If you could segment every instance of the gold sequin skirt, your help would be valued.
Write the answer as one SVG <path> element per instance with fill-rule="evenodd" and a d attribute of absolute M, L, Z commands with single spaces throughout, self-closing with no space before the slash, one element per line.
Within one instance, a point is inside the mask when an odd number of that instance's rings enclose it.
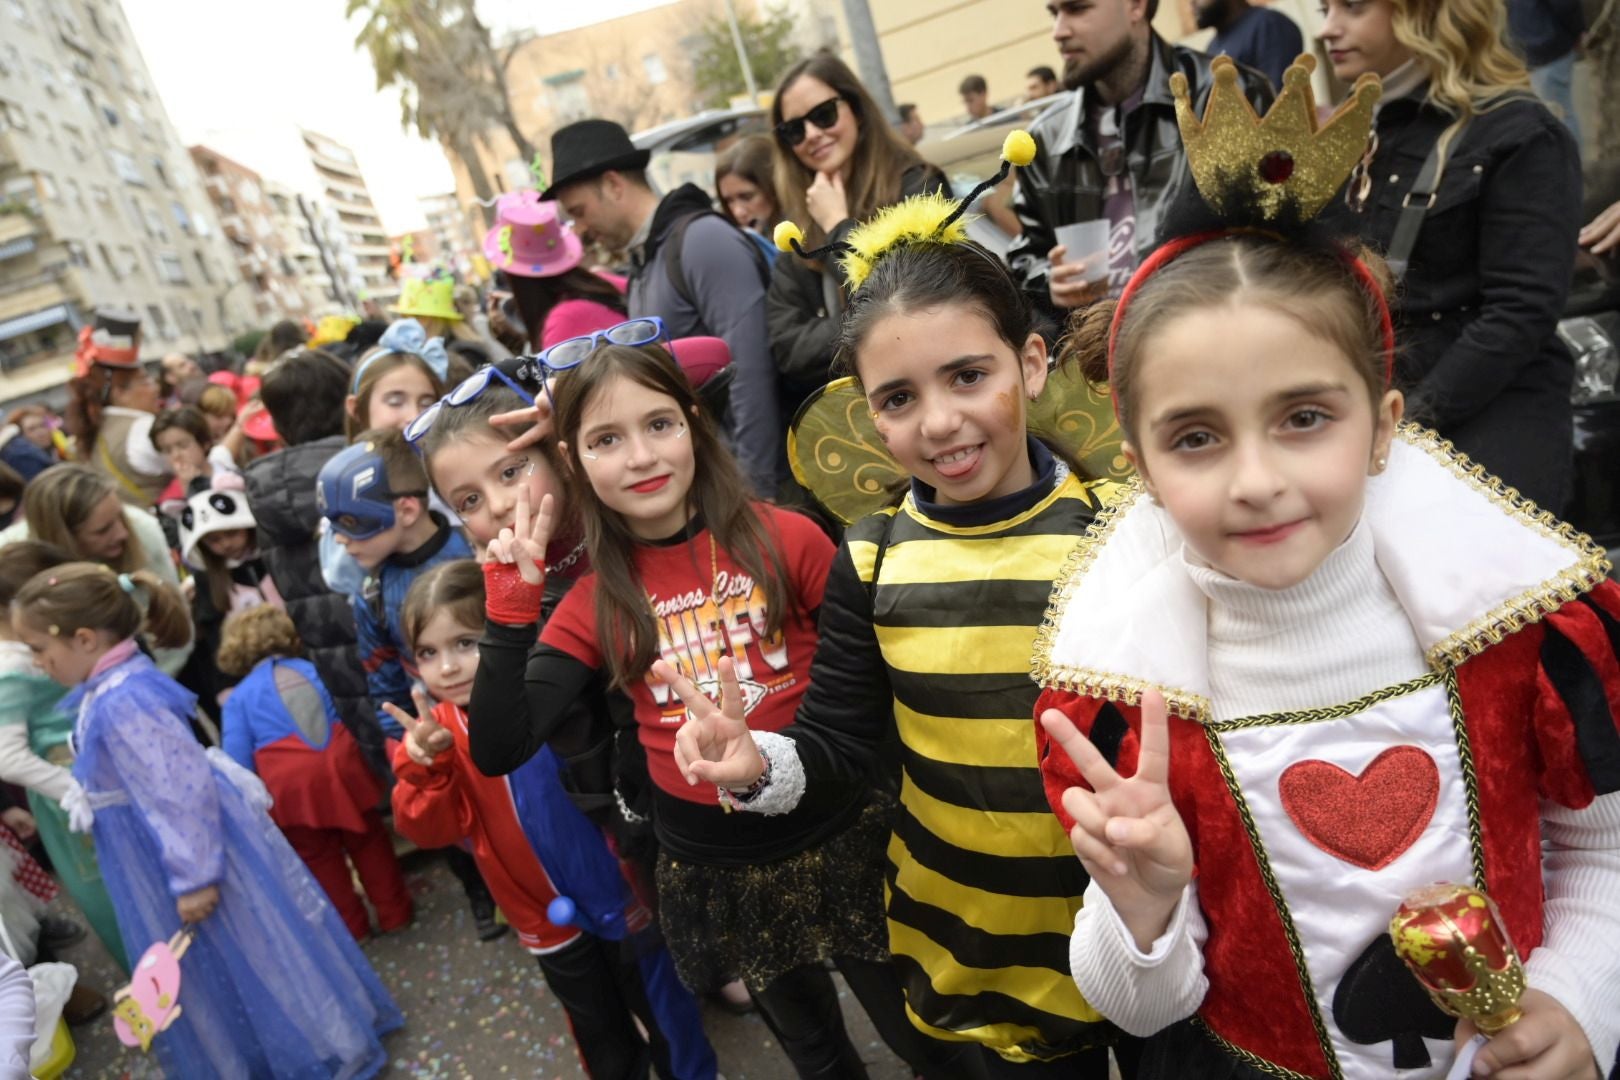
<path fill-rule="evenodd" d="M 753 866 L 718 866 L 692 863 L 660 853 L 657 870 L 661 928 L 682 982 L 697 992 L 708 992 L 737 977 L 758 991 L 788 971 L 840 955 L 879 962 L 889 959 L 883 892 L 887 847 L 895 809 L 893 798 L 877 793 L 849 827 L 816 846 L 786 858 Z"/>

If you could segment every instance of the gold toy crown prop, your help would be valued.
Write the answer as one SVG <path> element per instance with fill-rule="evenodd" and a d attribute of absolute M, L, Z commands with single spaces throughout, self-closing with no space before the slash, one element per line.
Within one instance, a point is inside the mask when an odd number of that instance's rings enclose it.
<path fill-rule="evenodd" d="M 1365 150 L 1375 108 L 1383 90 L 1378 77 L 1367 72 L 1358 78 L 1348 99 L 1320 127 L 1310 80 L 1317 61 L 1310 54 L 1302 54 L 1285 71 L 1282 91 L 1262 119 L 1240 88 L 1237 68 L 1229 56 L 1216 57 L 1211 66 L 1214 82 L 1201 120 L 1195 114 L 1186 77 L 1178 71 L 1170 80 L 1182 140 L 1195 185 L 1213 211 L 1234 218 L 1258 210 L 1264 221 L 1301 223 L 1310 219 L 1331 200 Z"/>

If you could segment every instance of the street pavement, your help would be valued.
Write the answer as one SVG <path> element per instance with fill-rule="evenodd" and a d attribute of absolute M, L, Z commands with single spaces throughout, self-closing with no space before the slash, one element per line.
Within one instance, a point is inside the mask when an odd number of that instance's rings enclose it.
<path fill-rule="evenodd" d="M 416 920 L 408 929 L 366 942 L 363 949 L 406 1016 L 406 1027 L 385 1040 L 393 1061 L 386 1076 L 430 1079 L 502 1077 L 584 1078 L 577 1059 L 561 1007 L 547 990 L 534 961 L 510 932 L 495 942 L 479 943 L 460 886 L 435 856 L 414 853 L 405 860 L 406 877 L 417 904 Z M 794 1073 L 758 1015 L 735 1016 L 716 1006 L 705 1005 L 705 1023 L 727 1080 L 791 1080 Z M 155 1058 L 122 1046 L 115 1037 L 110 1014 L 73 1031 L 78 1057 L 66 1077 L 142 1080 L 162 1076 Z M 910 1073 L 879 1040 L 854 997 L 842 990 L 846 1021 L 874 1080 L 909 1080 Z M 63 958 L 79 967 L 82 978 L 110 996 L 122 978 L 92 934 L 84 942 L 64 951 Z M 52 907 L 77 916 L 65 894 Z"/>

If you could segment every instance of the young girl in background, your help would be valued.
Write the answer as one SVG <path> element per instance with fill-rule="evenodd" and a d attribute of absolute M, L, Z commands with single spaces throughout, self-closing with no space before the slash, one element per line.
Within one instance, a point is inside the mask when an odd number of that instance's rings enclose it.
<path fill-rule="evenodd" d="M 834 959 L 887 1041 L 907 1058 L 917 1037 L 906 1019 L 881 924 L 883 849 L 892 802 L 857 789 L 828 790 L 784 815 L 737 820 L 711 788 L 692 788 L 680 775 L 673 756 L 673 731 L 685 710 L 669 683 L 679 669 L 712 687 L 726 679 L 732 694 L 745 693 L 756 724 L 769 731 L 786 725 L 805 689 L 831 544 L 808 518 L 749 501 L 745 483 L 673 357 L 664 348 L 607 345 L 556 380 L 558 430 L 574 474 L 584 478 L 579 497 L 593 568 L 548 618 L 527 669 L 527 711 L 521 721 L 486 722 L 475 709 L 471 737 L 476 759 L 490 772 L 516 769 L 559 732 L 573 698 L 604 671 L 630 697 L 653 785 L 653 818 L 661 848 L 657 876 L 662 925 L 684 983 L 709 990 L 740 974 L 801 1076 L 865 1076 L 859 1054 L 849 1042 L 824 960 Z M 522 513 L 489 549 L 490 561 L 515 565 L 529 586 L 526 598 L 513 588 L 503 623 L 532 622 L 538 614 L 545 551 L 556 506 L 543 501 L 533 526 Z"/>
<path fill-rule="evenodd" d="M 346 410 L 348 414 L 347 433 L 350 439 L 367 430 L 384 427 L 402 428 L 443 395 L 450 362 L 442 341 L 427 338 L 418 322 L 412 319 L 404 319 L 390 325 L 376 346 L 355 364 Z"/>
<path fill-rule="evenodd" d="M 484 575 L 475 561 L 441 563 L 413 583 L 402 617 L 408 643 L 433 706 L 417 692 L 415 718 L 393 706 L 385 706 L 408 732 L 393 759 L 398 782 L 393 792 L 396 828 L 424 847 L 445 846 L 470 836 L 481 873 L 523 944 L 537 960 L 551 991 L 564 1006 L 586 1072 L 601 1077 L 643 1076 L 650 1064 L 671 1080 L 713 1080 L 716 1058 L 703 1033 L 697 1002 L 675 976 L 667 949 L 656 938 L 651 910 L 634 893 L 598 827 L 583 815 L 563 790 L 556 756 L 544 749 L 505 777 L 485 777 L 468 758 L 468 713 L 485 619 Z M 562 924 L 552 921 L 558 896 L 566 897 L 573 914 Z M 648 1036 L 637 1033 L 638 1019 Z"/>
<path fill-rule="evenodd" d="M 153 666 L 133 640 L 143 623 L 140 600 L 147 604 L 146 633 L 158 644 L 171 645 L 188 630 L 183 598 L 145 571 L 121 576 L 103 566 L 79 563 L 47 569 L 24 585 L 12 606 L 15 628 L 49 676 L 73 690 L 62 706 L 76 712 L 74 776 L 86 791 L 89 814 L 75 815 L 75 825 L 91 828 L 123 937 L 133 951 L 170 938 L 185 923 L 195 937 L 183 961 L 182 1011 L 175 1024 L 155 1038 L 164 1072 L 174 1076 L 373 1076 L 388 1062 L 379 1036 L 402 1025 L 401 1016 L 336 914 L 262 809 L 263 789 L 253 799 L 196 744 L 186 727 L 196 699 Z"/>
<path fill-rule="evenodd" d="M 1090 308 L 1070 347 L 1092 377 L 1108 380 L 1139 482 L 1083 540 L 1058 584 L 1036 658 L 1048 793 L 1091 880 L 1071 941 L 1071 971 L 1087 998 L 1124 1030 L 1151 1035 L 1143 1076 L 1444 1076 L 1473 1027 L 1442 1014 L 1391 952 L 1390 921 L 1409 894 L 1437 882 L 1468 883 L 1492 895 L 1529 976 L 1519 1018 L 1450 1075 L 1595 1078 L 1609 1071 L 1620 1037 L 1620 660 L 1620 595 L 1600 549 L 1462 457 L 1431 431 L 1402 425 L 1403 395 L 1391 387 L 1396 345 L 1379 261 L 1270 218 L 1225 219 L 1172 239 L 1137 270 L 1119 301 Z M 1196 159 L 1256 130 L 1222 131 L 1212 102 L 1199 145 L 1188 144 L 1199 188 L 1212 205 L 1263 207 L 1268 189 L 1286 214 L 1307 220 L 1336 185 L 1292 188 Z M 1352 105 L 1369 122 L 1377 83 L 1365 76 Z M 1286 83 L 1309 115 L 1308 76 L 1294 67 Z M 1341 134 L 1348 172 L 1362 143 Z"/>
<path fill-rule="evenodd" d="M 953 200 L 926 196 L 909 200 L 851 232 L 844 270 L 856 284 L 844 321 L 839 353 L 854 375 L 883 444 L 910 477 L 900 504 L 853 522 L 830 570 L 820 611 L 821 643 L 793 726 L 771 735 L 734 708 L 725 714 L 695 688 L 677 681 L 692 717 L 679 731 L 676 753 L 688 777 L 757 813 L 782 814 L 814 795 L 863 785 L 887 763 L 886 744 L 899 737 L 900 806 L 889 845 L 888 937 L 914 1022 L 936 1040 L 940 1077 L 1107 1077 L 1111 1029 L 1073 986 L 1064 946 L 1085 886 L 1063 831 L 1046 811 L 1028 720 L 1038 689 L 1028 678 L 1028 660 L 1056 573 L 1099 505 L 1095 486 L 1028 431 L 1028 412 L 1048 384 L 1047 352 L 1027 299 L 998 260 L 967 239 Z M 817 452 L 795 445 L 795 471 L 815 492 L 840 483 L 816 473 Z M 810 410 L 855 408 L 846 398 L 823 397 Z"/>
<path fill-rule="evenodd" d="M 237 422 L 241 406 L 236 395 L 228 387 L 211 382 L 199 394 L 195 406 L 204 416 L 213 441 L 221 441 Z"/>
<path fill-rule="evenodd" d="M 74 757 L 70 741 L 74 718 L 59 707 L 64 688 L 41 670 L 27 646 L 15 636 L 10 619 L 11 603 L 23 585 L 38 572 L 73 561 L 62 549 L 39 541 L 22 541 L 0 547 L 0 671 L 0 780 L 25 788 L 39 835 L 56 873 L 115 962 L 127 972 L 128 961 L 90 837 L 70 833 L 68 808 L 85 796 L 70 770 Z"/>
<path fill-rule="evenodd" d="M 168 460 L 174 479 L 159 497 L 156 505 L 161 512 L 173 514 L 197 490 L 206 489 L 211 478 L 219 471 L 239 473 L 238 459 L 247 438 L 240 427 L 234 427 L 222 438 L 216 439 L 204 414 L 193 405 L 161 412 L 151 426 L 151 443 Z"/>
<path fill-rule="evenodd" d="M 414 908 L 377 805 L 384 792 L 340 718 L 314 666 L 303 657 L 303 645 L 289 617 L 278 607 L 263 605 L 232 615 L 225 623 L 217 660 L 223 673 L 240 679 L 223 707 L 222 748 L 234 761 L 261 777 L 273 800 L 269 814 L 322 887 L 357 941 L 370 936 L 371 921 L 353 880 L 357 876 L 377 914 L 379 933 L 397 931 L 410 923 Z"/>
<path fill-rule="evenodd" d="M 745 137 L 722 153 L 716 161 L 715 186 L 717 195 L 727 214 L 757 242 L 769 261 L 774 262 L 778 250 L 769 239 L 782 216 L 776 194 L 773 175 L 774 151 L 770 137 L 756 134 Z"/>

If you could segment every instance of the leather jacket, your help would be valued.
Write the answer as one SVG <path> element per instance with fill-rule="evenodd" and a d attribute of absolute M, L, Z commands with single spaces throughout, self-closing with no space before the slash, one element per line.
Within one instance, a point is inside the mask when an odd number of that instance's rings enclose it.
<path fill-rule="evenodd" d="M 1048 253 L 1054 245 L 1056 227 L 1105 217 L 1103 193 L 1106 180 L 1085 124 L 1086 112 L 1092 90 L 1085 88 L 1071 93 L 1069 101 L 1045 112 L 1029 129 L 1039 148 L 1031 165 L 1018 169 L 1014 208 L 1023 224 L 1024 233 L 1011 244 L 1007 258 L 1015 278 L 1029 292 L 1038 309 L 1062 321 L 1066 313 L 1053 311 L 1048 290 Z M 1138 263 L 1158 245 L 1162 208 L 1170 206 L 1181 190 L 1192 183 L 1183 152 L 1169 83 L 1172 72 L 1181 71 L 1188 79 L 1200 114 L 1212 83 L 1210 68 L 1213 56 L 1167 42 L 1154 33 L 1151 42 L 1151 64 L 1140 104 L 1123 117 L 1122 130 L 1128 168 L 1133 182 L 1136 224 L 1134 244 Z M 1245 94 L 1258 111 L 1268 109 L 1275 95 L 1265 75 L 1238 64 Z"/>

